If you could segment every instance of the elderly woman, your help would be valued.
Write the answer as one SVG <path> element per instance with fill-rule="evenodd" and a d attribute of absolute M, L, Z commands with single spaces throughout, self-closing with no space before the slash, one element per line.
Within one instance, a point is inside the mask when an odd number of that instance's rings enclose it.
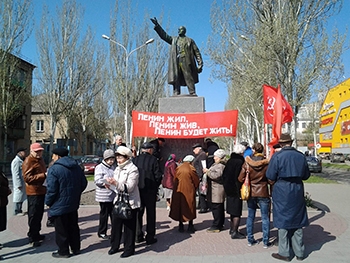
<path fill-rule="evenodd" d="M 238 229 L 240 223 L 240 219 L 242 214 L 242 201 L 240 198 L 240 190 L 242 183 L 238 181 L 238 177 L 241 171 L 242 166 L 244 162 L 243 154 L 245 150 L 245 146 L 238 144 L 234 146 L 233 152 L 230 157 L 226 164 L 225 168 L 223 172 L 223 185 L 225 190 L 226 196 L 226 211 L 230 216 L 230 234 L 232 239 L 244 239 L 245 235 L 239 232 Z"/>
<path fill-rule="evenodd" d="M 129 195 L 129 200 L 132 210 L 132 218 L 125 220 L 112 216 L 111 243 L 111 248 L 108 252 L 109 255 L 117 253 L 119 249 L 124 226 L 124 251 L 120 257 L 125 258 L 135 254 L 136 221 L 138 208 L 140 207 L 140 196 L 138 186 L 138 180 L 139 176 L 138 169 L 131 160 L 132 154 L 131 150 L 124 146 L 119 146 L 116 152 L 116 157 L 118 165 L 114 172 L 114 178 L 108 178 L 107 181 L 110 185 L 109 187 L 119 193 L 121 193 L 126 187 Z"/>
<path fill-rule="evenodd" d="M 196 232 L 192 221 L 196 218 L 196 190 L 199 185 L 199 179 L 197 175 L 196 170 L 192 165 L 192 163 L 195 158 L 191 155 L 187 155 L 183 160 L 183 164 L 176 168 L 171 206 L 170 212 L 169 216 L 174 220 L 179 222 L 179 232 L 184 232 L 184 227 L 183 222 L 189 221 L 187 232 L 192 233 Z"/>
<path fill-rule="evenodd" d="M 113 201 L 116 195 L 115 191 L 107 188 L 105 183 L 108 178 L 113 178 L 114 174 L 114 171 L 116 167 L 115 162 L 115 154 L 113 150 L 108 149 L 103 152 L 103 162 L 97 165 L 95 169 L 94 180 L 96 187 L 95 196 L 95 200 L 99 203 L 100 207 L 99 220 L 98 237 L 105 239 L 109 239 L 109 236 L 107 235 L 108 217 L 112 219 Z"/>
<path fill-rule="evenodd" d="M 215 233 L 220 232 L 223 228 L 225 218 L 224 211 L 225 192 L 224 190 L 222 177 L 223 171 L 225 167 L 225 163 L 224 159 L 226 155 L 224 149 L 219 149 L 214 152 L 214 162 L 209 169 L 205 168 L 204 167 L 203 172 L 207 175 L 208 179 L 208 190 L 207 197 L 209 202 L 211 202 L 211 206 L 212 214 L 214 219 L 211 227 L 206 231 L 208 232 Z"/>

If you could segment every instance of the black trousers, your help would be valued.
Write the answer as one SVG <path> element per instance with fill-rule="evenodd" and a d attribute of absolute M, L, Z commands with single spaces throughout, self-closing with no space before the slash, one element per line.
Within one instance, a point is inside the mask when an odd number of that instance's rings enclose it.
<path fill-rule="evenodd" d="M 72 212 L 58 216 L 54 216 L 55 233 L 56 237 L 56 243 L 58 247 L 58 254 L 65 255 L 69 254 L 69 246 L 72 251 L 80 251 L 80 231 L 78 223 L 78 214 L 77 210 Z"/>
<path fill-rule="evenodd" d="M 157 192 L 150 192 L 140 191 L 141 204 L 137 217 L 137 227 L 136 231 L 137 231 L 136 235 L 138 239 L 143 238 L 144 234 L 142 230 L 143 220 L 143 216 L 146 208 L 146 219 L 147 223 L 146 228 L 147 235 L 146 236 L 146 241 L 150 241 L 155 237 L 156 215 L 156 208 Z"/>
<path fill-rule="evenodd" d="M 107 234 L 108 222 L 108 218 L 110 218 L 112 223 L 112 218 L 113 202 L 101 202 L 99 203 L 100 205 L 99 222 L 98 235 L 105 235 Z"/>
<path fill-rule="evenodd" d="M 225 219 L 224 208 L 224 203 L 211 203 L 212 214 L 214 219 L 212 224 L 212 228 L 219 229 L 221 230 L 223 227 Z"/>
<path fill-rule="evenodd" d="M 133 209 L 132 212 L 132 218 L 128 220 L 125 220 L 112 216 L 111 242 L 111 249 L 115 250 L 119 250 L 123 231 L 123 225 L 124 227 L 124 253 L 129 254 L 134 254 L 135 250 L 136 227 L 136 225 L 138 209 Z"/>
<path fill-rule="evenodd" d="M 28 220 L 29 230 L 27 234 L 29 238 L 29 242 L 39 241 L 40 237 L 41 223 L 43 217 L 44 209 L 44 205 L 45 195 L 29 195 L 27 196 L 28 206 Z"/>

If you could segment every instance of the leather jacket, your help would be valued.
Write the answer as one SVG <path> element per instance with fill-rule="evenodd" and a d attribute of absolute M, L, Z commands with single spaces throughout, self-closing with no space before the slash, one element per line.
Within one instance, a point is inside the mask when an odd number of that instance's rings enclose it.
<path fill-rule="evenodd" d="M 268 181 L 266 177 L 266 172 L 268 167 L 269 161 L 268 159 L 264 159 L 263 156 L 256 155 L 252 157 L 248 156 L 245 158 L 245 162 L 242 166 L 242 169 L 238 178 L 239 182 L 244 182 L 246 175 L 247 168 L 249 170 L 249 174 L 251 190 L 251 197 L 261 197 L 265 198 L 270 197 L 268 185 Z"/>
<path fill-rule="evenodd" d="M 22 172 L 24 180 L 26 184 L 26 194 L 29 195 L 45 195 L 46 193 L 46 188 L 43 184 L 46 178 L 46 166 L 44 161 L 42 158 L 38 159 L 34 157 L 30 154 L 24 161 L 22 165 Z"/>

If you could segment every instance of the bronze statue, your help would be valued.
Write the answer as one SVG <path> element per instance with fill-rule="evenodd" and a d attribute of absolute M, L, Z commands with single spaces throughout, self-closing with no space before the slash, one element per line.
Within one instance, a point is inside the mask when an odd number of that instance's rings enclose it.
<path fill-rule="evenodd" d="M 203 63 L 202 57 L 198 48 L 193 39 L 186 37 L 186 29 L 184 26 L 180 26 L 178 30 L 179 36 L 172 37 L 167 34 L 159 24 L 155 17 L 150 19 L 155 26 L 154 30 L 158 33 L 159 37 L 172 46 L 171 48 L 168 66 L 168 83 L 173 85 L 173 95 L 180 95 L 181 90 L 180 87 L 183 86 L 187 86 L 190 95 L 197 96 L 195 90 L 195 83 L 199 83 L 198 73 L 202 73 Z"/>

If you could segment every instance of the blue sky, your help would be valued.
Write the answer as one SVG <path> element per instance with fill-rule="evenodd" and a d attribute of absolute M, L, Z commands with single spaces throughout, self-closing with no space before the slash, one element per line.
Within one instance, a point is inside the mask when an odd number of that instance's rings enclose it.
<path fill-rule="evenodd" d="M 184 25 L 187 29 L 187 36 L 193 38 L 199 48 L 202 52 L 204 63 L 204 67 L 203 71 L 200 75 L 200 81 L 196 86 L 196 94 L 205 98 L 205 107 L 207 112 L 219 111 L 223 111 L 227 97 L 227 92 L 226 85 L 220 81 L 210 78 L 211 70 L 208 66 L 209 62 L 209 57 L 204 54 L 204 50 L 208 37 L 211 32 L 210 17 L 210 10 L 212 1 L 206 0 L 179 0 L 175 1 L 167 0 L 141 0 L 137 1 L 133 0 L 134 4 L 138 2 L 138 10 L 136 15 L 142 18 L 145 11 L 151 14 L 151 16 L 159 17 L 162 11 L 164 12 L 164 18 L 165 22 L 170 21 L 170 25 L 168 33 L 171 35 L 177 35 L 177 30 L 179 26 Z M 110 14 L 114 7 L 115 0 L 76 0 L 85 8 L 84 19 L 84 23 L 91 26 L 96 34 L 96 40 L 107 45 L 106 40 L 102 39 L 101 34 L 109 35 L 109 31 Z M 345 0 L 342 12 L 328 23 L 332 26 L 336 26 L 343 32 L 348 24 L 348 18 L 350 11 L 350 1 Z M 63 0 L 33 0 L 34 5 L 35 23 L 36 27 L 40 22 L 41 14 L 44 3 L 49 6 L 53 15 L 56 6 L 61 4 Z M 35 42 L 34 30 L 31 37 L 24 45 L 21 53 L 34 65 L 39 66 Z M 345 67 L 345 78 L 350 78 L 350 52 L 348 51 L 343 56 Z M 153 38 L 157 41 L 162 41 L 152 29 L 152 34 L 149 38 Z M 187 93 L 187 87 L 182 87 L 182 93 Z M 153 29 L 153 24 L 149 21 L 149 26 Z"/>

